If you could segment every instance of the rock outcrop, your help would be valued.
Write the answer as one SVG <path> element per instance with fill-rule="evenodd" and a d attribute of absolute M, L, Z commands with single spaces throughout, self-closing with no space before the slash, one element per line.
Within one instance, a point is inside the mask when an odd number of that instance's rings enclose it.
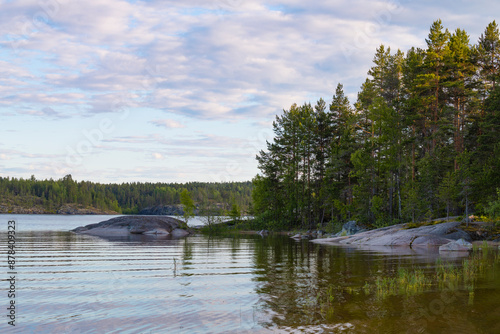
<path fill-rule="evenodd" d="M 191 233 L 184 229 L 180 228 L 182 223 L 180 220 L 171 217 L 161 216 L 163 217 L 153 216 L 120 216 L 106 221 L 77 228 L 71 231 L 76 233 L 107 237 L 128 236 L 132 234 L 159 235 L 170 235 L 174 238 L 183 237 Z"/>
<path fill-rule="evenodd" d="M 321 239 L 316 239 L 311 242 L 317 243 L 351 245 L 376 246 L 398 246 L 417 247 L 440 246 L 455 240 L 462 239 L 469 241 L 471 240 L 469 234 L 459 228 L 460 222 L 448 222 L 439 224 L 414 228 L 406 228 L 406 224 L 400 224 L 359 233 L 349 236 Z"/>

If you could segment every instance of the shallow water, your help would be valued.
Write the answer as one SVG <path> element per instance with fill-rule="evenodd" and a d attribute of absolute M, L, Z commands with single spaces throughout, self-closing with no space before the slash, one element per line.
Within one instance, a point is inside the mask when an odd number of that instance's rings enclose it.
<path fill-rule="evenodd" d="M 283 236 L 262 237 L 253 235 L 222 237 L 193 236 L 185 239 L 173 240 L 141 236 L 110 240 L 67 232 L 71 228 L 108 219 L 110 216 L 48 216 L 0 215 L 1 231 L 0 245 L 6 245 L 6 227 L 8 219 L 15 217 L 18 223 L 16 267 L 18 273 L 16 302 L 18 306 L 15 332 L 26 333 L 301 333 L 500 333 L 500 268 L 497 249 L 479 253 L 474 263 L 481 267 L 472 279 L 457 279 L 450 284 L 433 280 L 438 266 L 448 266 L 462 272 L 464 261 L 474 256 L 440 258 L 439 254 L 376 250 L 363 250 L 317 245 L 304 241 L 297 242 Z M 392 290 L 382 290 L 378 284 L 382 279 L 396 277 L 402 267 L 410 271 L 420 270 L 430 279 L 423 287 L 407 290 L 398 280 Z M 0 296 L 0 304 L 7 305 L 7 297 Z M 0 331 L 10 327 L 2 320 Z"/>

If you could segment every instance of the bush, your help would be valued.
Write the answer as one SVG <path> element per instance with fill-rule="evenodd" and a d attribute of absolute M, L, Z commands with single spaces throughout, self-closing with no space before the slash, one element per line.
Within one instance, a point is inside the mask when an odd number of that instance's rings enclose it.
<path fill-rule="evenodd" d="M 497 200 L 489 202 L 489 204 L 485 209 L 485 213 L 491 218 L 495 220 L 500 218 L 500 188 L 497 188 Z"/>
<path fill-rule="evenodd" d="M 326 223 L 325 226 L 325 232 L 328 234 L 334 234 L 340 232 L 342 229 L 343 223 L 339 221 L 333 221 L 333 220 L 331 221 Z"/>

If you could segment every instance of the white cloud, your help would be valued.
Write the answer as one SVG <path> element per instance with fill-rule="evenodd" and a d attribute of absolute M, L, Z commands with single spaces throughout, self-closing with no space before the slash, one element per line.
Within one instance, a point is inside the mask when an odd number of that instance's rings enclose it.
<path fill-rule="evenodd" d="M 156 152 L 152 154 L 153 158 L 159 160 L 160 160 L 164 159 L 163 155 L 159 153 Z"/>
<path fill-rule="evenodd" d="M 148 123 L 151 123 L 155 125 L 155 126 L 169 128 L 183 128 L 186 126 L 185 125 L 177 121 L 170 119 L 160 119 L 156 120 L 153 120 Z"/>

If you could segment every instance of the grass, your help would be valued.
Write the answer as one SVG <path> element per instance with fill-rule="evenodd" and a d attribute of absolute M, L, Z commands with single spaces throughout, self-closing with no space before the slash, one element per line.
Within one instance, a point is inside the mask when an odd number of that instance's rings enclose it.
<path fill-rule="evenodd" d="M 330 284 L 320 290 L 311 286 L 306 298 L 302 299 L 298 310 L 311 322 L 322 323 L 336 321 L 345 311 L 351 312 L 350 304 L 365 298 L 372 298 L 381 303 L 387 302 L 389 298 L 394 297 L 398 298 L 403 297 L 409 298 L 427 293 L 454 292 L 459 292 L 456 296 L 462 298 L 464 303 L 474 305 L 475 293 L 480 279 L 494 275 L 500 261 L 500 252 L 487 243 L 483 243 L 476 247 L 470 256 L 458 263 L 445 261 L 438 257 L 435 263 L 420 267 L 400 268 L 388 275 L 379 275 L 359 285 L 347 285 Z"/>
<path fill-rule="evenodd" d="M 310 319 L 317 319 L 314 321 L 327 322 L 336 319 L 349 302 L 361 298 L 373 298 L 379 302 L 383 302 L 392 296 L 403 296 L 407 298 L 430 292 L 461 291 L 460 295 L 464 295 L 465 301 L 470 305 L 474 304 L 475 293 L 479 279 L 495 273 L 500 260 L 500 251 L 493 249 L 489 244 L 485 243 L 475 249 L 470 256 L 464 259 L 459 263 L 448 262 L 438 258 L 435 264 L 428 264 L 427 266 L 406 268 L 401 267 L 389 275 L 378 275 L 360 285 L 355 286 L 351 285 L 346 286 L 331 284 L 321 289 L 312 288 L 308 293 L 309 298 L 305 298 L 302 303 L 300 309 Z"/>
<path fill-rule="evenodd" d="M 471 256 L 462 261 L 461 265 L 457 265 L 452 263 L 445 263 L 439 258 L 436 262 L 435 269 L 425 273 L 421 268 L 399 268 L 396 274 L 392 277 L 384 276 L 377 276 L 373 283 L 366 282 L 361 289 L 365 291 L 365 294 L 374 293 L 377 297 L 382 299 L 394 295 L 404 295 L 409 296 L 425 292 L 435 287 L 441 290 L 456 290 L 462 287 L 469 290 L 469 301 L 473 300 L 474 290 L 477 280 L 485 274 L 493 265 L 498 263 L 500 258 L 498 250 L 494 252 L 492 257 L 492 248 L 486 241 L 479 247 L 475 246 Z"/>
<path fill-rule="evenodd" d="M 376 294 L 379 297 L 384 298 L 388 296 L 401 294 L 408 295 L 414 295 L 423 292 L 432 284 L 431 280 L 427 277 L 426 277 L 422 269 L 413 269 L 399 268 L 395 277 L 377 277 L 375 282 Z"/>

